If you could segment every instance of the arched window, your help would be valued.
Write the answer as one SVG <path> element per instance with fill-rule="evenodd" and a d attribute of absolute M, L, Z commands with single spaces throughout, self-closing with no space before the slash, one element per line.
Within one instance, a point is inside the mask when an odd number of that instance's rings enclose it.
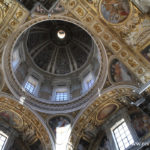
<path fill-rule="evenodd" d="M 29 76 L 26 82 L 24 88 L 25 86 L 26 91 L 27 91 L 32 94 L 34 94 L 36 88 L 38 84 L 38 80 L 34 77 L 33 76 Z"/>
<path fill-rule="evenodd" d="M 91 72 L 89 73 L 88 74 L 84 79 L 83 82 L 83 91 L 86 91 L 92 87 L 94 83 L 94 77 L 92 73 Z"/>
<path fill-rule="evenodd" d="M 0 132 L 0 150 L 4 150 L 4 148 L 6 144 L 8 137 L 8 136 L 1 131 Z"/>

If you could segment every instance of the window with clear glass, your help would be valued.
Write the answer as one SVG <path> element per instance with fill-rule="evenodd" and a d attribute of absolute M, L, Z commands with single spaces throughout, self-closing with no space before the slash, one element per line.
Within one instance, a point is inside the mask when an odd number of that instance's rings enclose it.
<path fill-rule="evenodd" d="M 65 101 L 69 99 L 69 94 L 70 96 L 68 87 L 64 86 L 56 86 L 58 87 L 54 88 L 53 95 L 53 100 L 58 101 Z"/>
<path fill-rule="evenodd" d="M 63 101 L 68 100 L 68 93 L 66 92 L 56 92 L 56 101 Z"/>
<path fill-rule="evenodd" d="M 13 58 L 12 65 L 15 70 L 16 69 L 20 61 L 19 51 L 17 50 L 16 51 L 15 50 L 13 54 Z"/>
<path fill-rule="evenodd" d="M 134 141 L 130 132 L 125 121 L 124 121 L 118 125 L 114 130 L 113 128 L 113 132 L 115 139 L 115 140 L 117 144 L 118 149 L 121 150 L 125 150 L 131 145 L 135 142 Z"/>
<path fill-rule="evenodd" d="M 25 87 L 26 91 L 27 91 L 32 94 L 34 92 L 35 86 L 30 83 L 31 82 L 26 82 Z"/>
<path fill-rule="evenodd" d="M 92 78 L 91 80 L 87 81 L 87 87 L 88 89 L 91 88 L 94 82 Z"/>
<path fill-rule="evenodd" d="M 7 137 L 5 135 L 1 134 L 1 131 L 0 134 L 0 150 L 3 150 L 5 146 L 7 139 Z"/>
<path fill-rule="evenodd" d="M 26 91 L 27 91 L 32 94 L 33 94 L 38 83 L 38 81 L 34 78 L 31 76 L 30 76 L 25 84 L 25 87 Z"/>
<path fill-rule="evenodd" d="M 91 72 L 84 78 L 83 83 L 83 91 L 86 91 L 92 87 L 94 83 L 94 78 Z"/>

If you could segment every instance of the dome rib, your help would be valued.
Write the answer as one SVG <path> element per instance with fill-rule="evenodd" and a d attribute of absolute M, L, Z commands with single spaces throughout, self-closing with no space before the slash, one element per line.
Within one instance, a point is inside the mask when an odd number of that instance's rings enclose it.
<path fill-rule="evenodd" d="M 46 72 L 58 75 L 63 75 L 71 73 L 78 70 L 79 69 L 86 63 L 89 57 L 87 56 L 91 55 L 92 47 L 92 39 L 88 34 L 88 33 L 81 28 L 71 23 L 58 20 L 50 20 L 52 21 L 47 21 L 39 23 L 31 27 L 31 28 L 28 33 L 27 46 L 29 54 L 31 58 L 35 65 L 36 65 L 41 69 Z"/>

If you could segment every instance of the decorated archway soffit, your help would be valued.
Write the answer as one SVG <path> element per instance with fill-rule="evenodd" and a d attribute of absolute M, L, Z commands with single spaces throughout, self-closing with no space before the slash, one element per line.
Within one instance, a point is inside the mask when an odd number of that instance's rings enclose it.
<path fill-rule="evenodd" d="M 0 2 L 0 48 L 2 51 L 2 48 L 8 39 L 11 34 L 25 21 L 29 14 L 29 12 L 19 4 L 15 1 L 11 0 L 6 1 Z"/>
<path fill-rule="evenodd" d="M 0 97 L 0 112 L 5 111 L 15 113 L 17 115 L 17 119 L 15 117 L 15 124 L 14 129 L 15 127 L 18 131 L 23 132 L 24 136 L 30 137 L 32 137 L 33 142 L 37 140 L 38 139 L 42 142 L 45 147 L 46 150 L 51 150 L 52 146 L 52 144 L 49 137 L 48 132 L 45 128 L 41 122 L 34 113 L 30 111 L 30 110 L 26 108 L 22 105 L 9 98 L 5 97 Z M 30 138 L 28 142 L 32 145 L 31 140 Z M 29 136 L 28 135 L 31 133 L 31 135 Z M 19 120 L 16 120 L 18 119 L 19 117 Z"/>
<path fill-rule="evenodd" d="M 106 122 L 110 117 L 120 109 L 125 107 L 126 106 L 130 104 L 128 103 L 126 103 L 126 97 L 128 97 L 131 101 L 135 102 L 138 97 L 134 92 L 133 94 L 133 88 L 135 87 L 127 88 L 123 88 L 119 87 L 114 89 L 106 91 L 103 95 L 98 98 L 78 115 L 78 116 L 75 123 L 74 124 L 73 128 L 69 141 L 70 144 L 75 146 L 76 145 L 78 144 L 80 138 L 85 136 L 84 133 L 84 131 L 89 131 L 93 132 Z M 123 99 L 118 99 L 121 98 Z"/>

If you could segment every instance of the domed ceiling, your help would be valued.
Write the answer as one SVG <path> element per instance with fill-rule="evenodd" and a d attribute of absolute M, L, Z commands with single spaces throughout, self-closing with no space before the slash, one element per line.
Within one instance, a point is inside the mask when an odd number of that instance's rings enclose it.
<path fill-rule="evenodd" d="M 29 30 L 27 42 L 27 47 L 29 54 L 31 57 L 33 61 L 38 67 L 44 71 L 54 74 L 62 75 L 67 74 L 73 72 L 85 65 L 92 51 L 92 40 L 88 33 L 83 30 L 83 29 L 76 25 L 68 22 L 57 20 L 48 20 L 50 21 L 45 21 L 37 24 L 35 25 Z"/>
<path fill-rule="evenodd" d="M 19 28 L 18 29 L 12 40 L 6 49 L 5 53 L 5 57 L 8 63 L 5 64 L 5 74 L 7 71 L 7 79 L 9 80 L 8 84 L 10 85 L 12 92 L 16 94 L 16 97 L 25 97 L 25 101 L 35 107 L 37 110 L 41 111 L 43 110 L 47 112 L 63 112 L 77 110 L 82 107 L 93 97 L 94 93 L 97 95 L 97 90 L 102 88 L 106 79 L 107 69 L 107 58 L 103 44 L 95 38 L 88 32 L 82 26 L 79 22 L 75 21 L 71 23 L 66 19 L 62 20 L 57 17 L 51 20 L 47 19 L 39 20 L 35 18 L 32 22 L 28 22 Z M 63 93 L 68 95 L 66 100 L 62 99 L 56 100 L 56 93 Z M 32 85 L 34 91 L 30 92 L 27 86 L 28 84 Z M 91 95 L 89 91 L 93 91 Z"/>

